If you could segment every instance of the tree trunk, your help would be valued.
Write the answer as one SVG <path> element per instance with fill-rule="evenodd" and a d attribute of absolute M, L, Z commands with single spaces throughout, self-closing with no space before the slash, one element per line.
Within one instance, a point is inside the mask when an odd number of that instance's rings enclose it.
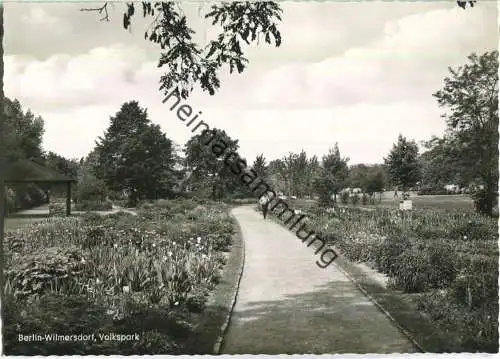
<path fill-rule="evenodd" d="M 489 183 L 486 189 L 487 193 L 486 204 L 486 211 L 488 215 L 492 217 L 494 214 L 494 210 L 497 204 L 498 196 L 497 185 L 492 183 Z"/>
<path fill-rule="evenodd" d="M 213 200 L 217 199 L 216 198 L 217 186 L 218 185 L 214 184 L 213 183 L 210 197 Z"/>
<path fill-rule="evenodd" d="M 137 207 L 138 203 L 138 194 L 136 190 L 134 189 L 132 189 L 129 197 L 129 205 L 132 207 Z"/>

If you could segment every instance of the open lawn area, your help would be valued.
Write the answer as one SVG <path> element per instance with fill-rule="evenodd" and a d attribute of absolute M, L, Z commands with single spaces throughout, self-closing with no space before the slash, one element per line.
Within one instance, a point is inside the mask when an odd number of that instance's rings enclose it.
<path fill-rule="evenodd" d="M 413 203 L 413 209 L 452 210 L 450 209 L 474 210 L 473 200 L 469 196 L 463 195 L 423 195 L 419 196 L 414 192 L 410 194 L 410 199 Z M 398 198 L 394 198 L 394 192 L 388 192 L 390 191 L 380 194 L 375 194 L 375 204 L 362 204 L 361 199 L 357 205 L 350 203 L 346 204 L 342 204 L 340 200 L 340 195 L 338 198 L 338 205 L 343 207 L 358 208 L 374 208 L 399 209 L 399 206 L 401 198 L 401 192 Z M 308 208 L 316 204 L 318 201 L 307 199 L 287 199 L 286 201 L 290 207 L 295 209 Z"/>
<path fill-rule="evenodd" d="M 422 195 L 420 196 L 415 193 L 410 193 L 410 199 L 413 203 L 413 207 L 416 209 L 462 209 L 473 209 L 473 201 L 468 195 Z M 394 192 L 384 192 L 381 197 L 381 202 L 378 203 L 380 197 L 376 194 L 377 203 L 374 205 L 367 205 L 368 207 L 373 206 L 378 207 L 398 209 L 401 198 L 401 192 L 398 198 L 394 198 Z"/>

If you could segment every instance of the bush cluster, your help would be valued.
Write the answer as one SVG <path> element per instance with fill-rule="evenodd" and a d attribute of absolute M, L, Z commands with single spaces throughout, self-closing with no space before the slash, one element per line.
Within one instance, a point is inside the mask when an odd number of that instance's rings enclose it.
<path fill-rule="evenodd" d="M 110 200 L 81 200 L 74 205 L 74 210 L 79 211 L 108 211 L 113 209 L 113 202 Z"/>
<path fill-rule="evenodd" d="M 192 202 L 158 201 L 144 206 L 136 216 L 122 212 L 102 216 L 90 212 L 80 217 L 52 218 L 6 234 L 6 291 L 4 331 L 5 352 L 10 355 L 110 355 L 177 354 L 183 351 L 196 319 L 194 314 L 203 311 L 209 293 L 220 280 L 220 272 L 225 262 L 224 251 L 228 251 L 232 241 L 233 223 L 224 205 L 202 205 Z M 88 332 L 139 333 L 141 339 L 136 342 L 82 342 L 69 344 L 61 342 L 18 342 L 17 333 L 84 333 Z"/>
<path fill-rule="evenodd" d="M 6 213 L 12 213 L 16 212 L 20 210 L 28 209 L 45 204 L 48 200 L 47 195 L 44 191 L 35 185 L 31 184 L 25 184 L 21 185 L 11 186 L 6 186 L 5 192 L 6 198 Z"/>
<path fill-rule="evenodd" d="M 432 316 L 443 330 L 456 334 L 456 351 L 488 351 L 498 346 L 498 322 L 497 318 L 498 308 L 498 224 L 495 220 L 470 211 L 458 210 L 439 211 L 425 210 L 417 210 L 410 213 L 381 209 L 371 212 L 354 209 L 341 209 L 332 213 L 322 212 L 318 209 L 312 217 L 322 235 L 338 248 L 352 261 L 368 263 L 389 277 L 389 285 L 399 290 L 409 293 L 425 293 L 420 306 Z"/>

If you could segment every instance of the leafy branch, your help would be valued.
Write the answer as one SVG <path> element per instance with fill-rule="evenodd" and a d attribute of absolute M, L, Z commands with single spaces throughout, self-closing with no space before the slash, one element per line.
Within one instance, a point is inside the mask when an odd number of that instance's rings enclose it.
<path fill-rule="evenodd" d="M 83 8 L 79 10 L 82 11 L 94 11 L 100 13 L 98 14 L 102 14 L 104 11 L 104 17 L 99 20 L 101 21 L 105 21 L 109 22 L 110 20 L 109 21 L 108 6 L 108 2 L 106 2 L 103 6 L 96 8 Z"/>
<path fill-rule="evenodd" d="M 468 3 L 470 7 L 474 7 L 474 5 L 477 1 L 475 0 L 471 0 L 473 1 L 457 1 L 458 6 L 465 10 L 467 5 Z"/>
<path fill-rule="evenodd" d="M 187 98 L 197 84 L 205 91 L 212 95 L 220 88 L 219 74 L 225 65 L 229 65 L 229 73 L 237 72 L 242 73 L 249 62 L 244 55 L 242 47 L 242 40 L 247 46 L 263 37 L 267 44 L 273 44 L 278 48 L 281 43 L 281 35 L 276 25 L 281 19 L 282 11 L 278 4 L 271 2 L 242 2 L 220 3 L 211 6 L 209 12 L 205 14 L 204 18 L 212 22 L 212 26 L 216 26 L 221 28 L 219 35 L 205 46 L 201 46 L 193 41 L 192 36 L 195 32 L 188 24 L 187 19 L 182 9 L 173 2 L 144 2 L 138 3 L 126 3 L 126 10 L 123 15 L 123 29 L 129 29 L 133 18 L 136 14 L 136 6 L 142 6 L 142 17 L 152 17 L 153 21 L 144 34 L 145 39 L 159 46 L 162 51 L 157 66 L 169 68 L 160 78 L 160 90 L 165 93 L 174 87 L 183 99 Z M 104 20 L 109 21 L 106 2 L 101 8 L 81 9 L 81 11 L 94 11 L 105 14 Z"/>

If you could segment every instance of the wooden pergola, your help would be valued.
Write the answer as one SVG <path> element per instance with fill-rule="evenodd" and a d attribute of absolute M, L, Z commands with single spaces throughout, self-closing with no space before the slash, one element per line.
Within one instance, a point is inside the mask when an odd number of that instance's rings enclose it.
<path fill-rule="evenodd" d="M 66 200 L 66 215 L 71 216 L 71 188 L 72 184 L 77 182 L 75 179 L 57 172 L 31 160 L 19 160 L 15 162 L 7 162 L 6 165 L 4 177 L 4 181 L 5 185 L 12 184 L 22 184 L 29 183 L 50 185 L 53 184 L 66 184 L 67 191 Z"/>

